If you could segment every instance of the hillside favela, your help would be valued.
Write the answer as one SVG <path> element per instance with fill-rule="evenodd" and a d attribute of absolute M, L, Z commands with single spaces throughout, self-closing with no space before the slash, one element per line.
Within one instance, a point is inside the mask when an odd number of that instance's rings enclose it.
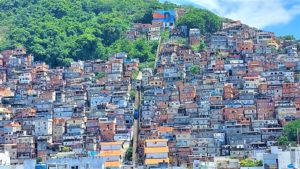
<path fill-rule="evenodd" d="M 293 34 L 280 35 L 251 26 L 239 20 L 220 16 L 204 8 L 190 4 L 182 5 L 154 0 L 0 0 L 0 169 L 295 169 L 300 168 L 300 42 Z"/>

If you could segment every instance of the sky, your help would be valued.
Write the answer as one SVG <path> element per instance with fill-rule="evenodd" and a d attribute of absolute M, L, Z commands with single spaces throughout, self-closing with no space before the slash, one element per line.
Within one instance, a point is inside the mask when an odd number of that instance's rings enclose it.
<path fill-rule="evenodd" d="M 277 36 L 288 35 L 294 35 L 298 39 L 300 39 L 300 0 L 167 0 L 170 2 L 181 4 L 188 4 L 197 7 L 201 8 L 205 8 L 217 14 L 217 15 L 235 20 L 239 20 L 248 25 L 268 31 L 275 32 Z"/>

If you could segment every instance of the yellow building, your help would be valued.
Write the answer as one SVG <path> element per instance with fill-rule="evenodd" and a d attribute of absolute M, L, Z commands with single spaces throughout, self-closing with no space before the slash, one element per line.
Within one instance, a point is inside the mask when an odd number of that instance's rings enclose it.
<path fill-rule="evenodd" d="M 148 166 L 147 167 L 147 168 L 154 167 L 158 167 L 162 165 L 168 165 L 170 161 L 169 158 L 168 154 L 169 152 L 169 148 L 167 144 L 168 140 L 166 139 L 151 139 L 149 140 L 145 140 L 145 144 L 144 151 L 145 156 L 144 165 Z"/>
<path fill-rule="evenodd" d="M 99 154 L 97 155 L 103 158 L 105 162 L 104 161 L 104 165 L 105 169 L 116 169 L 121 167 L 123 158 L 124 157 L 123 142 L 121 141 L 117 141 L 119 142 L 101 142 L 100 145 L 101 149 Z"/>

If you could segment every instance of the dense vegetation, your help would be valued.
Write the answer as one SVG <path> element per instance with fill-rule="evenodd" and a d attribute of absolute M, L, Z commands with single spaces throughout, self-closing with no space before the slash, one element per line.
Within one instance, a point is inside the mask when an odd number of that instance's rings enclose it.
<path fill-rule="evenodd" d="M 279 37 L 285 40 L 296 40 L 296 38 L 292 35 L 286 35 L 281 37 Z"/>
<path fill-rule="evenodd" d="M 37 60 L 45 61 L 53 66 L 69 64 L 70 58 L 76 60 L 97 59 L 99 58 L 104 59 L 112 53 L 122 51 L 128 52 L 130 57 L 138 58 L 143 62 L 153 62 L 155 55 L 155 49 L 157 46 L 157 42 L 151 42 L 141 39 L 134 42 L 125 40 L 124 33 L 134 22 L 143 22 L 147 23 L 151 21 L 151 14 L 153 10 L 160 9 L 175 9 L 176 5 L 168 3 L 161 4 L 156 0 L 149 0 L 145 1 L 137 0 L 63 0 L 0 0 L 0 50 L 19 46 L 23 46 L 27 48 L 29 52 L 33 53 Z M 186 23 L 192 26 L 187 20 L 195 14 L 195 18 L 203 17 L 204 22 L 197 23 L 200 20 L 194 20 L 195 24 L 207 24 L 200 30 L 211 31 L 215 31 L 218 26 L 212 26 L 218 24 L 216 16 L 206 11 L 191 9 L 186 18 L 179 22 L 182 24 Z M 213 23 L 208 22 L 211 18 Z"/>
<path fill-rule="evenodd" d="M 218 31 L 220 29 L 221 25 L 221 18 L 214 14 L 206 10 L 201 10 L 191 7 L 187 7 L 187 12 L 182 18 L 181 17 L 177 23 L 177 25 L 185 25 L 189 28 L 199 28 L 201 32 L 201 33 L 214 32 Z"/>
<path fill-rule="evenodd" d="M 254 167 L 263 166 L 263 165 L 262 161 L 258 160 L 248 159 L 242 159 L 240 163 L 241 167 Z"/>
<path fill-rule="evenodd" d="M 284 127 L 283 131 L 283 135 L 280 137 L 279 137 L 278 141 L 279 145 L 287 146 L 290 145 L 295 145 L 297 141 L 297 131 L 299 135 L 300 133 L 300 120 L 296 120 L 291 122 L 290 122 L 286 125 Z"/>

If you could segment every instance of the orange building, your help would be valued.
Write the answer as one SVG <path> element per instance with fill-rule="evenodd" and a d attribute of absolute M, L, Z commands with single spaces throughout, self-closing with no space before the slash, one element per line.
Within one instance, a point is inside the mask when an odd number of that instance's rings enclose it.
<path fill-rule="evenodd" d="M 225 120 L 238 120 L 244 118 L 244 108 L 242 107 L 238 107 L 240 108 L 224 108 L 223 111 L 223 115 Z"/>
<path fill-rule="evenodd" d="M 238 44 L 238 50 L 241 51 L 252 51 L 254 47 L 253 42 L 249 40 L 244 40 L 246 41 L 243 41 L 239 43 Z"/>
<path fill-rule="evenodd" d="M 0 97 L 6 97 L 13 96 L 13 93 L 9 87 L 0 87 Z"/>

